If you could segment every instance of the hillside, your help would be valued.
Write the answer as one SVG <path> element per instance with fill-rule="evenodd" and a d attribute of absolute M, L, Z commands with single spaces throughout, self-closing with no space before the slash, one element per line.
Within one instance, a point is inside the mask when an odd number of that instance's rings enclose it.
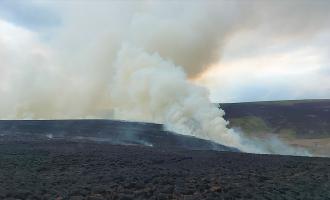
<path fill-rule="evenodd" d="M 278 101 L 258 102 L 234 103 L 220 104 L 221 108 L 225 110 L 225 118 L 230 121 L 230 127 L 240 128 L 245 132 L 252 134 L 264 133 L 265 132 L 280 134 L 289 137 L 313 139 L 318 138 L 325 138 L 330 137 L 330 100 L 294 100 L 290 101 Z"/>
<path fill-rule="evenodd" d="M 229 126 L 235 129 L 240 130 L 253 137 L 263 137 L 268 134 L 275 134 L 288 144 L 308 149 L 316 155 L 330 156 L 330 100 L 292 100 L 290 101 L 279 101 L 257 102 L 235 103 L 220 104 L 220 107 L 225 110 L 225 117 L 229 122 Z"/>

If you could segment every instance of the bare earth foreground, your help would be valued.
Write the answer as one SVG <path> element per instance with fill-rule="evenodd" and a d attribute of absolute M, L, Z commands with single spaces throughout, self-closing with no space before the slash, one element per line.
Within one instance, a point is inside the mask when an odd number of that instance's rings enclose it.
<path fill-rule="evenodd" d="M 74 200 L 83 199 L 97 200 L 106 199 L 315 199 L 330 199 L 330 158 L 315 158 L 268 155 L 258 155 L 230 152 L 225 152 L 201 150 L 186 150 L 157 148 L 135 145 L 116 145 L 105 143 L 85 142 L 58 140 L 47 140 L 43 141 L 2 141 L 0 145 L 0 199 L 70 199 Z"/>

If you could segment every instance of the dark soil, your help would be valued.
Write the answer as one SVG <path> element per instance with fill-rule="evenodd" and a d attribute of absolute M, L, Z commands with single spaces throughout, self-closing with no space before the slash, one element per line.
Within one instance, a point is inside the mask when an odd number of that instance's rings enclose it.
<path fill-rule="evenodd" d="M 78 142 L 52 139 L 43 141 L 0 141 L 0 199 L 29 199 L 33 200 L 66 199 L 76 200 L 87 199 L 91 200 L 118 199 L 126 200 L 133 199 L 249 199 L 255 200 L 260 199 L 330 199 L 330 158 L 316 158 L 249 154 L 230 152 L 223 152 L 196 150 L 183 150 L 167 148 L 156 148 L 133 145 L 115 145 L 107 143 L 99 143 L 84 141 Z"/>

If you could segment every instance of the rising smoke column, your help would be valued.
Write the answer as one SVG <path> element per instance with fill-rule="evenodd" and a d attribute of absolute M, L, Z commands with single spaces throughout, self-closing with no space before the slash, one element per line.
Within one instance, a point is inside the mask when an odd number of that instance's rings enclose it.
<path fill-rule="evenodd" d="M 115 118 L 138 121 L 144 121 L 162 123 L 168 129 L 175 132 L 214 141 L 221 144 L 237 148 L 245 152 L 260 153 L 274 153 L 300 155 L 308 155 L 308 153 L 301 150 L 289 147 L 276 138 L 269 138 L 269 140 L 252 140 L 239 133 L 227 128 L 228 122 L 223 119 L 224 111 L 211 103 L 208 97 L 208 91 L 204 88 L 191 83 L 181 67 L 175 65 L 169 61 L 162 59 L 157 53 L 151 54 L 146 53 L 143 49 L 126 44 L 124 44 L 118 54 L 114 64 L 115 72 L 111 89 L 111 98 L 113 105 Z"/>
<path fill-rule="evenodd" d="M 211 103 L 208 98 L 208 93 L 206 89 L 195 85 L 188 81 L 186 75 L 181 67 L 176 66 L 172 63 L 163 59 L 156 53 L 151 55 L 140 49 L 126 44 L 121 49 L 115 62 L 115 73 L 111 91 L 111 96 L 116 118 L 143 121 L 155 122 L 165 124 L 168 129 L 184 134 L 191 135 L 201 138 L 214 140 L 223 144 L 229 144 L 236 147 L 243 148 L 240 143 L 239 137 L 233 132 L 226 128 L 227 122 L 223 119 L 224 112 Z"/>

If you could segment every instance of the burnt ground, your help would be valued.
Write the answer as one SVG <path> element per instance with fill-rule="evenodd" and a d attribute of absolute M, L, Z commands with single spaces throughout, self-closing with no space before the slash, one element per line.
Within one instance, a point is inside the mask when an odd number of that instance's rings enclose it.
<path fill-rule="evenodd" d="M 27 141 L 12 140 L 0 142 L 0 199 L 29 199 L 33 200 L 44 199 L 70 199 L 74 200 L 85 199 L 93 200 L 112 199 L 246 199 L 314 199 L 330 199 L 330 158 L 318 158 L 247 154 L 235 152 L 223 152 L 208 150 L 191 150 L 164 148 L 158 148 L 135 145 L 118 145 L 85 141 L 69 141 L 62 139 L 51 139 L 42 141 L 33 140 Z"/>
<path fill-rule="evenodd" d="M 176 133 L 165 130 L 162 124 L 147 123 L 100 119 L 78 119 L 74 120 L 0 120 L 0 141 L 38 141 L 46 139 L 51 139 L 75 141 L 84 141 L 105 142 L 113 144 L 132 144 L 137 145 L 152 146 L 156 148 L 175 148 L 195 150 L 239 151 L 238 149 L 215 143 L 211 141 L 201 139 L 191 136 L 176 134 Z"/>

